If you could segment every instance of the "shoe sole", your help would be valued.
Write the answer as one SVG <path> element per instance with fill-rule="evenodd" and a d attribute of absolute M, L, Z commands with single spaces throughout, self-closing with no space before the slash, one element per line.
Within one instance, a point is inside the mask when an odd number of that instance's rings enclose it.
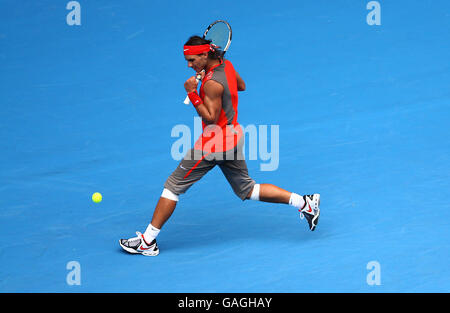
<path fill-rule="evenodd" d="M 312 223 L 313 227 L 312 226 L 311 231 L 314 231 L 318 223 L 318 221 L 320 214 L 320 194 L 318 194 L 318 214 L 312 219 Z"/>
<path fill-rule="evenodd" d="M 313 228 L 312 226 L 311 231 L 314 231 L 318 223 L 318 221 L 320 214 L 320 210 L 319 208 L 318 213 L 312 220 L 312 222 Z"/>
<path fill-rule="evenodd" d="M 141 254 L 145 256 L 155 256 L 159 255 L 159 249 L 155 251 L 138 251 L 134 249 L 127 247 L 123 245 L 122 244 L 119 239 L 119 245 L 127 252 L 133 254 Z"/>

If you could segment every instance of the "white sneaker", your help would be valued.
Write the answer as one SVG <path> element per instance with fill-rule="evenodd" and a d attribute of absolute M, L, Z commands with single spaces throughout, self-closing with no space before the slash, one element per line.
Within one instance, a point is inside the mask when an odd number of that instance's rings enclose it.
<path fill-rule="evenodd" d="M 303 208 L 299 209 L 300 217 L 300 219 L 306 218 L 307 221 L 309 225 L 311 231 L 314 231 L 318 223 L 319 218 L 320 214 L 320 207 L 319 209 L 320 201 L 320 194 L 314 194 L 312 195 L 304 195 L 303 198 L 305 202 L 305 204 Z"/>
<path fill-rule="evenodd" d="M 119 242 L 120 246 L 126 251 L 133 254 L 141 254 L 145 256 L 156 256 L 160 253 L 155 238 L 149 245 L 145 240 L 143 236 L 140 232 L 136 232 L 137 237 L 135 237 L 128 239 L 120 239 Z"/>

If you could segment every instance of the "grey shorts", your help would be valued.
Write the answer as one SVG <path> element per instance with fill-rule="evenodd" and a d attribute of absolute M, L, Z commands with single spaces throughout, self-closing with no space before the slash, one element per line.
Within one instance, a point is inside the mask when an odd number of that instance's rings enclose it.
<path fill-rule="evenodd" d="M 196 182 L 217 165 L 219 166 L 234 192 L 240 199 L 245 200 L 247 196 L 252 190 L 255 182 L 248 174 L 247 166 L 241 150 L 236 148 L 226 153 L 219 153 L 208 155 L 202 155 L 202 151 L 192 149 L 188 151 L 177 167 L 165 182 L 164 187 L 177 195 L 183 194 Z"/>

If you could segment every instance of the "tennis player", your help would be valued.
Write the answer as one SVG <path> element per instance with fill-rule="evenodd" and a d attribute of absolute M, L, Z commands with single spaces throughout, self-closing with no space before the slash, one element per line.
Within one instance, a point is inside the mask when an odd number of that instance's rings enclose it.
<path fill-rule="evenodd" d="M 167 179 L 150 223 L 144 233 L 136 232 L 137 236 L 132 238 L 118 240 L 121 246 L 126 252 L 151 256 L 159 255 L 159 250 L 156 239 L 162 227 L 172 214 L 179 200 L 179 196 L 184 193 L 214 167 L 218 165 L 237 196 L 243 200 L 251 200 L 287 204 L 297 209 L 300 213 L 300 218 L 305 218 L 312 232 L 316 228 L 320 213 L 320 194 L 306 195 L 302 196 L 271 184 L 258 184 L 249 176 L 242 150 L 244 139 L 242 128 L 237 121 L 238 113 L 238 91 L 244 91 L 246 87 L 245 83 L 233 66 L 231 62 L 222 58 L 220 53 L 210 41 L 198 36 L 191 36 L 184 46 L 184 56 L 188 66 L 202 76 L 202 83 L 198 94 L 198 82 L 195 75 L 185 82 L 184 86 L 189 98 L 198 114 L 202 118 L 203 132 L 191 150 L 189 150 L 179 165 Z"/>

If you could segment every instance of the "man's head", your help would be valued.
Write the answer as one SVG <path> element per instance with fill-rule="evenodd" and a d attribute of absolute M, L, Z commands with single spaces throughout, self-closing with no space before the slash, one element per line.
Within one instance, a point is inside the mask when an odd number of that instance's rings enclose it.
<path fill-rule="evenodd" d="M 188 63 L 188 67 L 193 68 L 197 73 L 204 69 L 207 65 L 209 61 L 214 60 L 220 60 L 220 52 L 215 50 L 211 46 L 211 41 L 198 36 L 191 36 L 185 44 L 184 47 L 184 57 Z"/>

